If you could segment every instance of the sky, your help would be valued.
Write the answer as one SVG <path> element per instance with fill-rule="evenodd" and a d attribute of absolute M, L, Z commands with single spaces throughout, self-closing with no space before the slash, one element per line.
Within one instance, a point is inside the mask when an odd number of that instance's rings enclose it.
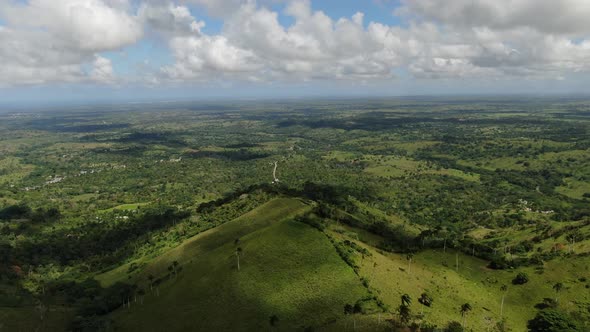
<path fill-rule="evenodd" d="M 590 81 L 590 1 L 586 0 L 176 0 L 0 0 L 0 103 L 29 103 L 198 99 L 424 95 L 467 94 L 586 94 Z"/>

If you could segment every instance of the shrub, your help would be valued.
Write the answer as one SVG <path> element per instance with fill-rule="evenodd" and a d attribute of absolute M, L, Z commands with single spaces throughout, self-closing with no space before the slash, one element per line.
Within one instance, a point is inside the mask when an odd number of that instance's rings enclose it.
<path fill-rule="evenodd" d="M 565 314 L 556 310 L 549 309 L 541 311 L 531 320 L 527 324 L 528 329 L 532 332 L 536 331 L 555 332 L 561 332 L 565 331 L 572 332 L 582 331 L 576 322 L 569 317 Z"/>
<path fill-rule="evenodd" d="M 464 330 L 464 329 L 460 323 L 456 321 L 452 321 L 451 323 L 450 321 L 444 331 L 447 332 L 463 332 Z"/>
<path fill-rule="evenodd" d="M 528 274 L 521 272 L 517 274 L 517 275 L 512 281 L 513 284 L 515 285 L 519 285 L 526 284 L 529 280 Z"/>

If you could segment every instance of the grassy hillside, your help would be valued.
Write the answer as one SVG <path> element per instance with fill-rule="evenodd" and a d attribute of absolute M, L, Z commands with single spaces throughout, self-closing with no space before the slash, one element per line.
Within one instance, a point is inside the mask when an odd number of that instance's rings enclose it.
<path fill-rule="evenodd" d="M 585 278 L 589 274 L 590 264 L 590 257 L 575 257 L 547 262 L 542 270 L 528 267 L 511 270 L 492 270 L 486 267 L 489 262 L 450 250 L 444 251 L 425 250 L 413 256 L 411 267 L 405 255 L 382 252 L 367 244 L 357 240 L 352 228 L 348 227 L 346 232 L 329 232 L 337 238 L 350 240 L 369 250 L 372 255 L 364 259 L 357 257 L 357 261 L 361 263 L 360 275 L 368 279 L 371 287 L 375 289 L 383 301 L 392 308 L 399 306 L 401 294 L 408 293 L 414 299 L 411 308 L 414 314 L 424 313 L 424 319 L 441 327 L 451 320 L 461 321 L 459 307 L 465 303 L 470 303 L 473 309 L 467 316 L 467 326 L 475 331 L 484 331 L 500 320 L 500 305 L 503 292 L 500 287 L 505 284 L 508 288 L 505 294 L 505 299 L 503 316 L 506 320 L 508 327 L 515 331 L 526 331 L 526 322 L 536 314 L 535 305 L 542 303 L 544 298 L 555 298 L 557 295 L 551 286 L 560 281 L 566 285 L 559 295 L 559 305 L 571 311 L 577 306 L 587 306 L 590 302 L 589 285 Z M 528 274 L 530 281 L 523 285 L 513 285 L 511 281 L 519 271 Z M 429 309 L 418 302 L 418 298 L 425 291 L 435 300 Z M 375 241 L 374 237 L 366 239 L 362 231 L 358 233 L 360 240 Z M 457 259 L 459 267 L 455 269 Z"/>
<path fill-rule="evenodd" d="M 149 329 L 178 331 L 191 329 L 208 330 L 265 330 L 271 328 L 270 316 L 279 317 L 274 329 L 282 330 L 303 329 L 310 326 L 324 330 L 340 330 L 355 325 L 358 330 L 387 329 L 386 319 L 397 318 L 396 311 L 402 294 L 407 293 L 414 299 L 411 308 L 416 322 L 424 320 L 442 327 L 452 320 L 462 321 L 458 307 L 469 302 L 473 308 L 466 318 L 467 326 L 475 331 L 488 329 L 501 320 L 500 305 L 503 293 L 505 297 L 503 316 L 509 328 L 515 331 L 525 330 L 527 321 L 536 314 L 535 305 L 542 303 L 544 299 L 558 296 L 551 287 L 559 281 L 566 285 L 559 295 L 559 306 L 570 309 L 590 303 L 589 284 L 586 280 L 590 257 L 574 257 L 561 261 L 548 261 L 543 269 L 528 267 L 511 270 L 492 270 L 487 267 L 488 262 L 453 250 L 426 250 L 414 255 L 411 266 L 406 256 L 380 251 L 374 246 L 380 242 L 379 236 L 348 226 L 342 232 L 336 224 L 326 230 L 336 241 L 349 240 L 368 250 L 370 254 L 364 257 L 357 253 L 354 258 L 360 267 L 358 275 L 340 258 L 325 235 L 305 224 L 293 221 L 291 217 L 306 211 L 310 208 L 298 199 L 280 198 L 271 201 L 237 219 L 191 238 L 180 246 L 148 262 L 140 269 L 127 275 L 128 266 L 102 275 L 101 280 L 106 284 L 126 279 L 136 283 L 147 292 L 145 298 L 113 313 L 114 326 L 119 330 Z M 370 287 L 389 309 L 389 313 L 344 317 L 343 304 L 353 304 L 369 294 L 361 282 L 359 275 L 367 280 Z M 518 272 L 526 272 L 531 280 L 526 285 L 513 285 L 512 280 Z M 434 298 L 433 307 L 424 307 L 417 300 L 424 291 Z M 149 289 L 148 274 L 163 280 L 153 290 Z M 180 262 L 181 271 L 176 276 L 167 269 L 175 261 Z M 242 249 L 238 272 L 236 252 L 238 247 Z M 504 284 L 509 288 L 505 293 L 501 288 Z"/>
<path fill-rule="evenodd" d="M 272 200 L 232 221 L 201 233 L 187 240 L 177 247 L 154 259 L 147 257 L 134 261 L 97 276 L 96 279 L 100 281 L 103 286 L 108 286 L 118 281 L 133 281 L 139 279 L 144 279 L 150 274 L 157 276 L 167 272 L 167 268 L 174 260 L 183 264 L 200 254 L 216 248 L 221 245 L 231 242 L 240 237 L 270 225 L 277 221 L 294 216 L 307 210 L 309 206 L 297 199 L 285 198 L 278 198 Z"/>
<path fill-rule="evenodd" d="M 146 285 L 147 292 L 143 304 L 135 303 L 129 308 L 121 308 L 113 314 L 116 328 L 123 330 L 160 330 L 177 331 L 196 330 L 211 331 L 234 330 L 264 330 L 270 327 L 269 318 L 275 314 L 278 319 L 276 328 L 286 330 L 297 328 L 327 326 L 344 317 L 343 308 L 346 303 L 353 303 L 367 295 L 367 291 L 351 268 L 342 261 L 325 235 L 308 225 L 292 221 L 290 217 L 308 208 L 300 201 L 292 199 L 276 199 L 235 220 L 210 231 L 199 235 L 148 264 L 143 272 L 133 277 L 142 283 L 147 272 L 157 275 L 167 272 L 166 268 L 173 260 L 179 260 L 182 269 L 176 277 L 172 276 L 151 292 Z M 239 271 L 235 252 L 237 247 L 242 248 Z"/>

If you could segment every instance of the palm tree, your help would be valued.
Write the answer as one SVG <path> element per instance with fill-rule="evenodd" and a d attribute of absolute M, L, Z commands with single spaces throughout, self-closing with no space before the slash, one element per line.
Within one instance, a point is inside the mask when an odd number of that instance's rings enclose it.
<path fill-rule="evenodd" d="M 576 239 L 576 235 L 574 234 L 569 234 L 566 238 L 568 241 L 569 250 L 568 251 L 573 253 L 574 252 L 574 248 L 573 247 L 575 244 Z"/>
<path fill-rule="evenodd" d="M 465 303 L 460 307 L 460 311 L 463 321 L 462 325 L 465 326 L 466 316 L 468 312 L 472 310 L 472 308 L 470 304 L 469 303 Z"/>
<path fill-rule="evenodd" d="M 175 276 L 177 275 L 177 268 L 179 264 L 179 262 L 175 260 L 174 262 L 173 260 L 173 264 L 172 264 Z"/>
<path fill-rule="evenodd" d="M 145 293 L 145 291 L 141 288 L 139 289 L 138 289 L 137 293 L 140 297 L 140 302 L 143 306 L 143 301 Z"/>
<path fill-rule="evenodd" d="M 412 253 L 408 253 L 410 254 L 407 254 L 406 258 L 408 261 L 408 273 L 411 273 L 411 265 L 414 254 Z"/>
<path fill-rule="evenodd" d="M 502 285 L 500 288 L 500 289 L 502 292 L 501 306 L 500 311 L 500 316 L 502 319 L 503 313 L 503 309 L 506 292 L 507 292 L 508 288 L 506 285 Z"/>
<path fill-rule="evenodd" d="M 401 297 L 401 304 L 404 306 L 408 306 L 410 305 L 412 301 L 410 295 L 407 294 L 403 294 Z"/>
<path fill-rule="evenodd" d="M 401 297 L 401 304 L 398 309 L 398 311 L 400 318 L 400 322 L 403 324 L 407 324 L 409 321 L 411 317 L 411 311 L 409 307 L 412 301 L 410 295 L 408 294 L 403 294 Z"/>
<path fill-rule="evenodd" d="M 278 316 L 276 315 L 272 315 L 271 317 L 270 315 L 269 321 L 270 325 L 274 327 L 275 326 L 276 326 L 279 320 Z"/>
<path fill-rule="evenodd" d="M 236 250 L 237 264 L 238 272 L 240 269 L 240 256 L 242 252 L 242 248 L 240 247 L 239 246 Z"/>
<path fill-rule="evenodd" d="M 148 278 L 150 286 L 150 291 L 153 292 L 153 284 L 154 276 L 151 274 L 149 274 L 147 278 Z"/>
<path fill-rule="evenodd" d="M 373 267 L 373 269 L 371 275 L 371 280 L 373 280 L 375 274 L 375 270 L 377 266 L 377 262 L 374 262 Z"/>
<path fill-rule="evenodd" d="M 356 322 L 354 314 L 355 312 L 354 306 L 350 304 L 346 304 L 344 307 L 344 314 L 347 315 L 352 315 L 353 319 L 353 329 L 356 329 Z M 346 329 L 346 326 L 345 327 Z"/>
<path fill-rule="evenodd" d="M 411 311 L 409 307 L 409 306 L 403 304 L 399 306 L 398 311 L 400 318 L 400 322 L 403 324 L 408 324 L 411 318 Z"/>
<path fill-rule="evenodd" d="M 564 287 L 563 283 L 559 282 L 552 286 L 556 293 L 556 297 L 555 301 L 558 302 L 558 296 L 560 292 L 563 288 Z"/>

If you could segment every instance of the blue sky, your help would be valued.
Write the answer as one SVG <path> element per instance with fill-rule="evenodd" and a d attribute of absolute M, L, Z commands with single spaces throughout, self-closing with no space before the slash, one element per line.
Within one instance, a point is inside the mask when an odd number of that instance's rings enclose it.
<path fill-rule="evenodd" d="M 562 0 L 542 3 L 532 0 L 377 0 L 369 1 L 347 0 L 188 0 L 184 1 L 110 0 L 20 0 L 0 4 L 0 97 L 6 104 L 83 101 L 125 101 L 167 99 L 242 98 L 427 95 L 448 94 L 498 94 L 529 93 L 540 94 L 585 93 L 590 65 L 590 4 L 583 0 Z"/>

